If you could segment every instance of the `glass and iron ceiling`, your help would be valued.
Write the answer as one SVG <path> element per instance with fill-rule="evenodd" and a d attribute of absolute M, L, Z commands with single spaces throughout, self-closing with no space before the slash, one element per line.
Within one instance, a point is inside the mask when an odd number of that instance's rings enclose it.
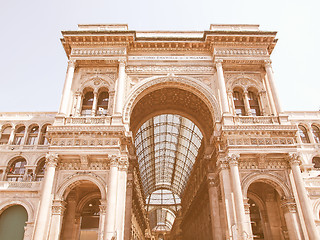
<path fill-rule="evenodd" d="M 201 144 L 202 138 L 202 134 L 198 127 L 190 120 L 179 115 L 169 114 L 162 114 L 154 117 L 145 122 L 139 129 L 135 137 L 135 144 L 139 167 L 143 188 L 145 194 L 152 203 L 153 199 L 152 193 L 160 189 L 166 189 L 172 192 L 173 199 L 176 199 L 176 196 L 180 197 L 185 187 L 187 182 Z M 165 196 L 163 193 L 161 196 Z"/>

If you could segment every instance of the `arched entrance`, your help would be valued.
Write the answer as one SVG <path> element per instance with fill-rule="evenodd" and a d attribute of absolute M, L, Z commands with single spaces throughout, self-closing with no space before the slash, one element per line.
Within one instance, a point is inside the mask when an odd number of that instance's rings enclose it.
<path fill-rule="evenodd" d="M 200 222 L 208 222 L 208 212 L 196 211 L 193 207 L 183 209 L 183 197 L 190 198 L 184 192 L 189 183 L 189 178 L 197 161 L 202 161 L 206 147 L 212 137 L 215 121 L 214 103 L 210 102 L 198 89 L 194 88 L 190 91 L 191 87 L 181 80 L 178 85 L 173 78 L 164 84 L 156 84 L 146 89 L 132 101 L 130 119 L 130 130 L 133 132 L 138 165 L 138 170 L 145 199 L 146 206 L 153 239 L 171 239 L 172 236 L 184 239 L 183 232 L 191 229 L 189 238 L 193 240 L 195 236 L 201 236 L 211 240 L 211 224 L 205 224 L 205 234 L 201 233 L 204 229 L 199 230 L 191 221 L 183 221 L 187 218 L 191 220 L 194 216 Z M 205 205 L 203 209 L 209 209 L 209 201 L 205 201 Z M 179 221 L 175 221 L 176 216 L 179 216 Z"/>
<path fill-rule="evenodd" d="M 65 197 L 66 209 L 64 213 L 61 236 L 61 240 L 91 240 L 98 239 L 99 234 L 100 216 L 100 206 L 101 194 L 98 187 L 90 181 L 86 180 L 80 180 L 80 181 L 73 183 L 70 188 L 66 190 L 67 194 Z"/>
<path fill-rule="evenodd" d="M 26 209 L 23 206 L 19 205 L 13 205 L 3 211 L 0 216 L 0 239 L 3 240 L 19 240 L 24 238 L 24 229 L 28 216 Z"/>
<path fill-rule="evenodd" d="M 257 240 L 268 239 L 288 239 L 288 229 L 286 223 L 285 216 L 282 207 L 281 208 L 282 202 L 281 197 L 276 189 L 271 185 L 267 183 L 263 182 L 253 182 L 248 189 L 248 200 L 253 238 Z"/>

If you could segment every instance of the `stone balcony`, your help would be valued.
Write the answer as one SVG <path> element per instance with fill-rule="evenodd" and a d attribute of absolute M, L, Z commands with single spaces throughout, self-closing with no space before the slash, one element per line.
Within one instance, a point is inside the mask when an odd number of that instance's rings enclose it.
<path fill-rule="evenodd" d="M 0 191 L 5 191 L 9 190 L 16 191 L 20 190 L 23 191 L 40 191 L 41 187 L 41 181 L 37 182 L 33 181 L 28 182 L 26 181 L 19 182 L 11 181 L 0 181 Z"/>

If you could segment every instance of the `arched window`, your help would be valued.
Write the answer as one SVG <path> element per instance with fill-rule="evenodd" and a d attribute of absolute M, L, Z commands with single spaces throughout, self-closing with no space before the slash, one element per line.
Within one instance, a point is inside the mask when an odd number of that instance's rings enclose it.
<path fill-rule="evenodd" d="M 106 91 L 102 91 L 99 95 L 98 99 L 97 110 L 97 115 L 106 115 L 107 113 L 108 106 L 109 102 L 109 93 Z"/>
<path fill-rule="evenodd" d="M 313 124 L 312 127 L 312 131 L 314 139 L 316 143 L 320 143 L 320 132 L 319 127 Z"/>
<path fill-rule="evenodd" d="M 48 145 L 49 143 L 49 142 L 46 135 L 47 131 L 47 129 L 49 125 L 44 125 L 41 130 L 41 133 L 39 143 L 41 145 Z"/>
<path fill-rule="evenodd" d="M 233 93 L 233 97 L 234 101 L 235 111 L 236 115 L 245 115 L 245 108 L 244 104 L 243 95 L 239 90 L 235 90 Z"/>
<path fill-rule="evenodd" d="M 27 145 L 35 145 L 36 143 L 36 142 L 38 135 L 39 131 L 39 127 L 34 125 L 32 126 L 30 126 L 29 129 L 29 133 L 27 141 Z"/>
<path fill-rule="evenodd" d="M 300 125 L 299 126 L 299 133 L 302 143 L 310 143 L 310 140 L 308 136 L 307 130 L 304 126 Z"/>
<path fill-rule="evenodd" d="M 313 165 L 314 163 L 314 168 L 320 168 L 320 157 L 314 157 L 312 160 Z"/>
<path fill-rule="evenodd" d="M 16 145 L 20 145 L 23 144 L 23 139 L 25 131 L 25 126 L 21 126 L 19 127 L 18 127 L 15 133 L 14 143 L 12 144 Z"/>
<path fill-rule="evenodd" d="M 82 109 L 81 114 L 85 116 L 91 115 L 94 98 L 94 95 L 92 90 L 87 92 L 84 95 L 83 101 L 82 104 Z"/>
<path fill-rule="evenodd" d="M 260 116 L 260 109 L 259 104 L 258 97 L 256 93 L 252 91 L 248 91 L 248 97 L 250 108 L 251 115 L 256 116 Z"/>
<path fill-rule="evenodd" d="M 12 128 L 10 127 L 12 126 L 6 126 L 8 127 L 4 127 L 2 131 L 0 141 L 0 145 L 8 144 Z"/>
<path fill-rule="evenodd" d="M 35 181 L 42 181 L 42 180 L 44 177 L 46 164 L 45 159 L 41 159 L 38 163 L 35 174 Z"/>
<path fill-rule="evenodd" d="M 16 160 L 8 166 L 7 177 L 7 181 L 22 181 L 24 177 L 25 171 L 26 160 L 22 158 L 20 158 Z"/>

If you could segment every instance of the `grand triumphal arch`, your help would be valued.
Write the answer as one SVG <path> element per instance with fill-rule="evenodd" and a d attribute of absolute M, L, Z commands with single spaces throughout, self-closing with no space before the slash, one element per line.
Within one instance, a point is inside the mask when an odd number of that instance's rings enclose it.
<path fill-rule="evenodd" d="M 258 25 L 211 25 L 209 31 L 195 32 L 142 32 L 129 30 L 127 25 L 100 24 L 96 25 L 79 25 L 76 31 L 63 31 L 61 41 L 68 59 L 68 67 L 59 112 L 27 113 L 0 113 L 0 150 L 1 154 L 0 175 L 0 239 L 69 240 L 115 239 L 138 240 L 147 239 L 151 240 L 294 239 L 319 239 L 320 218 L 320 150 L 320 115 L 316 112 L 286 112 L 281 108 L 272 68 L 271 55 L 277 41 L 275 32 L 260 30 Z M 11 230 L 14 220 L 16 231 Z"/>

